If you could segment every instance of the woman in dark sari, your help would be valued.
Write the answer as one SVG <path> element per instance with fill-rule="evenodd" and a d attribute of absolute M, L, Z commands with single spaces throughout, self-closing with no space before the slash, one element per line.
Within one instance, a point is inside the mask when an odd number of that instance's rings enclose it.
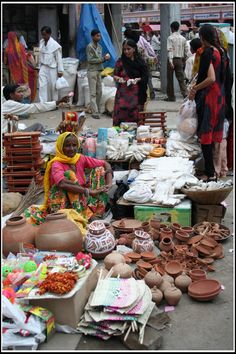
<path fill-rule="evenodd" d="M 132 39 L 128 39 L 123 42 L 122 48 L 123 48 L 121 57 L 117 60 L 114 71 L 114 79 L 117 84 L 117 91 L 115 99 L 113 118 L 113 125 L 120 125 L 121 122 L 138 122 L 138 112 L 142 111 L 147 98 L 148 69 L 144 61 L 138 52 L 136 43 Z"/>
<path fill-rule="evenodd" d="M 216 30 L 213 26 L 206 24 L 201 27 L 199 31 L 199 35 L 203 46 L 198 51 L 198 56 L 200 53 L 200 61 L 196 85 L 191 88 L 189 96 L 190 100 L 195 98 L 198 118 L 198 134 L 200 141 L 205 162 L 205 173 L 200 179 L 207 181 L 218 179 L 216 177 L 213 159 L 213 147 L 215 142 L 221 143 L 223 136 L 223 127 L 225 115 L 225 85 L 226 63 L 226 54 L 224 49 L 220 46 Z"/>

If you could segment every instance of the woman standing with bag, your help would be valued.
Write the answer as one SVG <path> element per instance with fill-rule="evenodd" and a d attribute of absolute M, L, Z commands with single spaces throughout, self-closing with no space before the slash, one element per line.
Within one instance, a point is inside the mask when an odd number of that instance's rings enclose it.
<path fill-rule="evenodd" d="M 213 146 L 214 142 L 221 142 L 223 137 L 223 127 L 225 115 L 225 93 L 224 86 L 225 82 L 226 56 L 224 49 L 220 46 L 215 28 L 211 24 L 206 24 L 201 27 L 199 31 L 199 35 L 203 46 L 197 51 L 197 60 L 200 54 L 200 62 L 198 72 L 198 76 L 196 84 L 191 89 L 189 95 L 189 99 L 195 99 L 198 119 L 198 134 L 200 141 L 205 162 L 205 174 L 200 177 L 202 180 L 207 181 L 217 180 L 214 167 L 213 158 Z"/>

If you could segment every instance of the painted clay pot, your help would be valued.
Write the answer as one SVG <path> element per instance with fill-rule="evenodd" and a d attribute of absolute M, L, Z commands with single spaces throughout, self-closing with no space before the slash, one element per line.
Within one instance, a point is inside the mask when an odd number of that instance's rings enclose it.
<path fill-rule="evenodd" d="M 163 294 L 161 290 L 160 290 L 155 286 L 151 289 L 152 297 L 152 301 L 155 302 L 156 305 L 160 304 L 160 302 L 161 302 L 163 298 Z"/>
<path fill-rule="evenodd" d="M 176 306 L 179 302 L 182 295 L 182 294 L 181 290 L 177 288 L 172 284 L 171 286 L 165 289 L 164 294 L 165 299 L 170 306 Z"/>
<path fill-rule="evenodd" d="M 165 237 L 160 241 L 159 246 L 158 246 L 161 251 L 169 252 L 170 251 L 174 248 L 174 244 L 172 240 L 173 239 L 169 237 Z"/>
<path fill-rule="evenodd" d="M 29 243 L 35 245 L 35 239 L 38 229 L 32 225 L 27 222 L 25 216 L 19 216 L 15 217 L 11 217 L 6 221 L 6 225 L 3 229 L 3 235 L 2 233 L 3 241 L 3 253 L 6 258 L 10 252 L 16 254 L 20 252 L 23 245 L 23 243 Z"/>
<path fill-rule="evenodd" d="M 144 278 L 145 283 L 151 288 L 153 288 L 155 286 L 159 287 L 161 284 L 163 280 L 160 274 L 153 269 L 147 273 Z"/>
<path fill-rule="evenodd" d="M 125 259 L 123 255 L 115 251 L 113 251 L 105 257 L 104 260 L 105 269 L 109 270 L 114 266 L 117 264 L 124 263 L 125 263 Z"/>
<path fill-rule="evenodd" d="M 135 234 L 135 238 L 132 243 L 132 248 L 134 252 L 140 253 L 145 251 L 149 251 L 149 252 L 153 251 L 154 245 L 154 243 L 150 235 L 147 233 L 141 230 L 137 230 L 133 233 Z"/>
<path fill-rule="evenodd" d="M 88 225 L 88 231 L 85 240 L 85 247 L 86 251 L 92 254 L 93 258 L 98 259 L 104 258 L 107 255 L 114 249 L 116 245 L 116 241 L 114 237 L 111 232 L 107 229 L 106 228 L 103 222 L 99 221 L 93 221 L 92 223 Z"/>
<path fill-rule="evenodd" d="M 43 251 L 48 251 L 52 250 L 68 252 L 75 254 L 83 250 L 83 237 L 78 226 L 67 218 L 66 214 L 62 213 L 54 213 L 47 215 L 44 223 L 39 226 L 38 233 L 35 239 L 36 248 Z"/>
<path fill-rule="evenodd" d="M 182 274 L 177 277 L 176 278 L 174 282 L 176 287 L 180 289 L 183 292 L 187 292 L 188 287 L 191 283 L 192 281 L 190 277 L 184 272 Z"/>

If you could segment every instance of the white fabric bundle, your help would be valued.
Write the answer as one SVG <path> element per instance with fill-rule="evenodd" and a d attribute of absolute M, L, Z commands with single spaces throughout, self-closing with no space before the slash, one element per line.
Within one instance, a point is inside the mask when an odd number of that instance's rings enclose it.
<path fill-rule="evenodd" d="M 130 188 L 123 196 L 124 199 L 128 201 L 139 203 L 145 203 L 149 201 L 152 197 L 152 195 L 153 195 L 151 190 L 148 186 L 141 184 L 137 184 Z"/>

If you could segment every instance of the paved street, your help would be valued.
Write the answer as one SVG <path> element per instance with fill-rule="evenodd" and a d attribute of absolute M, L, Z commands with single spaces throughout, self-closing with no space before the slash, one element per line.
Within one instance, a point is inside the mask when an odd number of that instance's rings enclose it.
<path fill-rule="evenodd" d="M 206 302 L 196 302 L 186 295 L 183 296 L 180 302 L 173 312 L 169 312 L 170 322 L 168 326 L 159 333 L 163 336 L 163 342 L 161 350 L 176 350 L 180 351 L 187 350 L 212 350 L 229 351 L 233 350 L 234 326 L 234 279 L 233 275 L 234 271 L 234 235 L 223 242 L 225 257 L 215 262 L 216 271 L 208 274 L 208 277 L 219 280 L 224 285 L 225 289 L 214 301 Z M 98 340 L 97 338 L 81 336 L 74 334 L 67 334 L 57 333 L 49 342 L 40 346 L 39 350 L 63 350 L 94 351 L 101 350 L 105 351 L 118 350 L 128 350 L 118 338 L 113 338 L 107 341 Z M 167 125 L 170 130 L 176 128 L 176 118 L 181 101 L 181 97 L 175 102 L 167 102 L 160 100 L 158 96 L 163 97 L 158 91 L 156 100 L 148 102 L 147 110 L 167 111 Z M 37 120 L 49 128 L 55 128 L 61 119 L 61 110 L 41 114 L 36 114 L 31 118 L 24 122 L 28 125 Z M 234 203 L 233 194 L 232 192 L 226 200 L 227 205 L 227 211 L 222 223 L 234 232 L 234 226 L 233 222 L 234 218 Z M 112 118 L 103 114 L 100 120 L 94 120 L 88 113 L 85 125 L 90 128 L 95 130 L 99 127 L 112 127 Z M 164 310 L 164 304 L 158 307 Z"/>

